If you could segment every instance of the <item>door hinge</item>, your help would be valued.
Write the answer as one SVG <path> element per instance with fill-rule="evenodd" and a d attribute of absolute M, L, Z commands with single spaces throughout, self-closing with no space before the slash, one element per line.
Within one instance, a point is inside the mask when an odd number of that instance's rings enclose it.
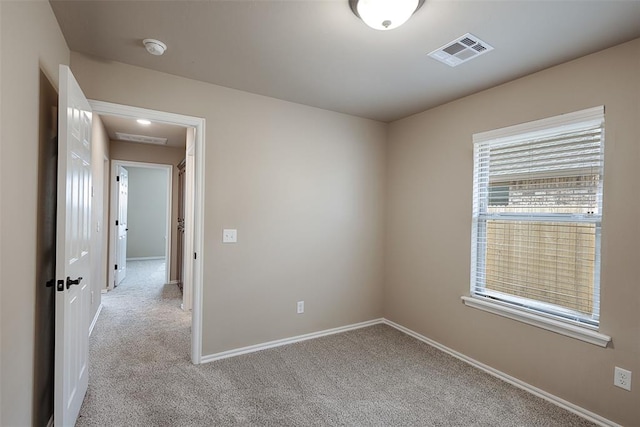
<path fill-rule="evenodd" d="M 116 227 L 117 226 L 119 225 L 119 221 L 117 219 L 115 222 Z"/>
<path fill-rule="evenodd" d="M 118 270 L 118 266 L 116 263 L 115 266 L 114 270 L 118 271 L 116 270 Z"/>
<path fill-rule="evenodd" d="M 197 259 L 197 253 L 194 252 L 194 259 Z"/>
<path fill-rule="evenodd" d="M 118 176 L 116 176 L 116 181 L 119 182 L 120 181 L 120 177 Z"/>

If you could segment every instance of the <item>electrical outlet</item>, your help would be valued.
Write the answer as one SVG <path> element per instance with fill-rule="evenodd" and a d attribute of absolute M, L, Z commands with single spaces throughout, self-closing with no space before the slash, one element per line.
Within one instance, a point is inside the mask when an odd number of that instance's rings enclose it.
<path fill-rule="evenodd" d="M 631 386 L 632 372 L 615 366 L 614 373 L 614 385 L 629 391 L 631 391 Z"/>
<path fill-rule="evenodd" d="M 301 314 L 304 313 L 304 301 L 298 301 L 297 304 L 297 314 Z"/>

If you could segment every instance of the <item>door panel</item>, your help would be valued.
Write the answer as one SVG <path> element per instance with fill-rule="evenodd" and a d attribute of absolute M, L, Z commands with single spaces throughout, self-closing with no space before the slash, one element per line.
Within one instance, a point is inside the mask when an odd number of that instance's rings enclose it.
<path fill-rule="evenodd" d="M 54 421 L 56 426 L 70 426 L 74 425 L 88 386 L 88 339 L 90 300 L 89 282 L 90 272 L 89 257 L 90 253 L 91 173 L 91 109 L 78 84 L 67 66 L 61 65 L 59 88 L 58 188 L 57 215 L 56 288 Z"/>
<path fill-rule="evenodd" d="M 117 212 L 118 214 L 116 230 L 117 230 L 116 253 L 116 259 L 117 265 L 115 281 L 115 286 L 119 285 L 126 275 L 127 243 L 127 237 L 128 227 L 127 223 L 128 209 L 128 170 L 121 166 L 118 166 L 117 176 L 118 182 Z"/>

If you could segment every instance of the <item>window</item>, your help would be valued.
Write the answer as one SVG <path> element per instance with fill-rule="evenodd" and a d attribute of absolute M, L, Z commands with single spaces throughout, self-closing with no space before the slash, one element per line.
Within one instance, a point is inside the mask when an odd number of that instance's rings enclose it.
<path fill-rule="evenodd" d="M 545 325 L 554 324 L 554 328 L 563 323 L 593 330 L 599 326 L 600 267 L 600 245 L 603 181 L 604 106 L 474 135 L 474 171 L 471 288 L 471 298 L 463 298 L 468 305 L 491 306 L 490 312 L 509 313 L 508 317 L 532 319 Z M 594 333 L 607 340 L 611 338 Z"/>

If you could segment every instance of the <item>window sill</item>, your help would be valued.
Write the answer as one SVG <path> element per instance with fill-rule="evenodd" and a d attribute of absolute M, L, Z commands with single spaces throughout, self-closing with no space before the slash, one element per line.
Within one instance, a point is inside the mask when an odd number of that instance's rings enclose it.
<path fill-rule="evenodd" d="M 475 297 L 465 296 L 461 297 L 465 305 L 488 312 L 515 320 L 550 331 L 602 347 L 606 347 L 611 340 L 611 337 L 587 328 L 547 317 L 531 313 L 496 302 Z"/>

